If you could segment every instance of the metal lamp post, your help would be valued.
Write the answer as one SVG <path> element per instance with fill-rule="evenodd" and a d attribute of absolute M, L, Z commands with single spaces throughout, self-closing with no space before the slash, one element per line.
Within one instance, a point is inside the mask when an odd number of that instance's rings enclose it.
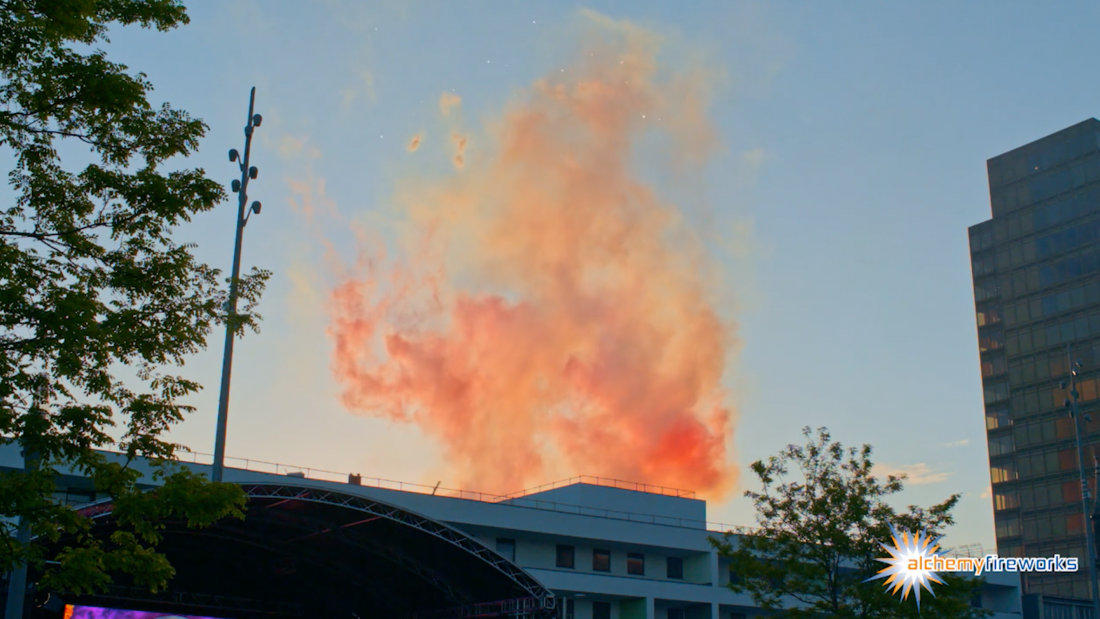
<path fill-rule="evenodd" d="M 227 320 L 216 434 L 214 459 L 211 478 L 215 482 L 221 482 L 223 477 L 225 453 L 225 441 L 229 400 L 233 349 L 235 337 L 234 328 L 236 315 L 241 252 L 244 229 L 252 213 L 259 214 L 261 210 L 260 202 L 253 202 L 250 208 L 246 208 L 248 180 L 257 179 L 258 169 L 249 165 L 251 144 L 254 129 L 262 124 L 262 116 L 254 113 L 255 86 L 251 90 L 247 124 L 244 129 L 246 138 L 243 159 L 235 148 L 229 151 L 230 162 L 239 162 L 241 173 L 241 179 L 232 181 L 231 190 L 239 195 L 234 252 L 228 299 L 226 306 Z"/>
<path fill-rule="evenodd" d="M 1081 420 L 1077 407 L 1078 393 L 1076 386 L 1077 370 L 1082 366 L 1081 361 L 1073 361 L 1069 345 L 1067 348 L 1067 357 L 1070 373 L 1069 380 L 1060 382 L 1061 389 L 1069 388 L 1068 397 L 1063 404 L 1074 420 L 1079 470 L 1081 481 L 1083 517 L 1083 525 L 1086 535 L 1086 548 L 1089 579 L 1092 592 L 1093 619 L 1100 619 L 1100 586 L 1096 578 L 1096 556 L 1094 543 L 1094 534 L 1091 524 L 1090 493 L 1084 463 L 1084 454 L 1082 441 Z"/>

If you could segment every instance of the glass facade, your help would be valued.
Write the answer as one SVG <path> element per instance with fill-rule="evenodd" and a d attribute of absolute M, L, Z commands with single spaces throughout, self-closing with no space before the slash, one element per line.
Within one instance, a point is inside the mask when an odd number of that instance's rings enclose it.
<path fill-rule="evenodd" d="M 1068 395 L 1058 385 L 1067 375 L 1067 345 L 1083 364 L 1078 390 L 1081 415 L 1091 414 L 1092 421 L 1084 424 L 1085 462 L 1091 480 L 1094 457 L 1100 454 L 1100 122 L 1094 118 L 987 161 L 993 219 L 969 228 L 972 272 L 998 553 L 1002 556 L 1071 556 L 1086 557 L 1074 424 L 1062 404 Z M 1084 570 L 1079 575 L 1027 576 L 1027 592 L 1079 598 L 1091 597 Z"/>

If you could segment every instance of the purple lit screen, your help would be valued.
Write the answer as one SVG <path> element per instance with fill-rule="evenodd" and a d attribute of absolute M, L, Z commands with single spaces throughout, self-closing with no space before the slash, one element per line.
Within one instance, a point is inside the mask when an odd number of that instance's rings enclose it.
<path fill-rule="evenodd" d="M 152 612 L 80 606 L 67 606 L 65 614 L 65 619 L 219 619 L 217 618 L 170 614 L 161 612 Z"/>

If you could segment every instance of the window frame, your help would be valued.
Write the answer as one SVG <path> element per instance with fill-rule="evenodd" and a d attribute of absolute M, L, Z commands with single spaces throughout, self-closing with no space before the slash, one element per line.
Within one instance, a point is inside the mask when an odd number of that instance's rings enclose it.
<path fill-rule="evenodd" d="M 684 570 L 683 559 L 680 557 L 666 557 L 666 578 L 671 579 L 680 580 L 684 580 Z M 675 569 L 673 569 L 673 565 L 679 566 Z"/>
<path fill-rule="evenodd" d="M 611 553 L 609 549 L 594 548 L 593 550 L 592 571 L 609 573 L 611 570 Z M 598 561 L 600 557 L 604 557 L 606 560 L 606 568 L 602 568 L 598 567 Z"/>
<path fill-rule="evenodd" d="M 570 569 L 575 569 L 575 547 L 571 545 L 559 544 L 556 547 L 556 560 L 555 564 L 557 568 Z M 563 557 L 566 556 L 563 551 L 567 552 L 568 561 L 563 561 Z"/>

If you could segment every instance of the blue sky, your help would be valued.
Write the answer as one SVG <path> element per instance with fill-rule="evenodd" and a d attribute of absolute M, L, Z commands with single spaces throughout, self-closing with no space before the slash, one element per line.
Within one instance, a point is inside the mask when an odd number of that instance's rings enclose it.
<path fill-rule="evenodd" d="M 1089 69 L 1100 50 L 1094 30 L 1100 6 L 1089 2 L 1034 3 L 596 2 L 490 2 L 208 0 L 189 2 L 192 25 L 168 34 L 131 30 L 114 33 L 109 55 L 148 75 L 156 88 L 154 101 L 166 100 L 205 120 L 211 128 L 194 162 L 228 184 L 235 174 L 224 152 L 241 146 L 249 86 L 257 86 L 257 109 L 265 119 L 253 151 L 260 175 L 249 193 L 266 207 L 247 229 L 243 264 L 275 271 L 263 304 L 263 332 L 237 345 L 228 446 L 229 455 L 448 486 L 447 465 L 436 442 L 413 427 L 349 414 L 341 407 L 332 373 L 322 246 L 293 205 L 292 183 L 324 183 L 324 195 L 338 208 L 368 223 L 408 167 L 407 139 L 438 122 L 440 92 L 455 91 L 471 126 L 498 113 L 516 92 L 569 61 L 571 36 L 585 8 L 662 33 L 683 53 L 721 71 L 710 110 L 724 147 L 707 168 L 698 196 L 717 216 L 734 251 L 722 258 L 740 343 L 726 377 L 737 412 L 732 457 L 743 466 L 800 440 L 799 427 L 826 426 L 845 444 L 871 443 L 882 466 L 915 475 L 902 501 L 926 503 L 963 493 L 949 544 L 994 544 L 966 228 L 990 217 L 985 160 L 1095 115 L 1100 85 Z M 187 367 L 208 389 L 193 401 L 199 409 L 173 436 L 197 451 L 212 452 L 222 334 L 214 335 L 211 348 Z M 227 204 L 182 231 L 206 262 L 229 268 L 234 208 Z M 711 521 L 751 523 L 752 506 L 740 498 L 709 508 Z M 336 239 L 338 253 L 353 248 Z"/>

